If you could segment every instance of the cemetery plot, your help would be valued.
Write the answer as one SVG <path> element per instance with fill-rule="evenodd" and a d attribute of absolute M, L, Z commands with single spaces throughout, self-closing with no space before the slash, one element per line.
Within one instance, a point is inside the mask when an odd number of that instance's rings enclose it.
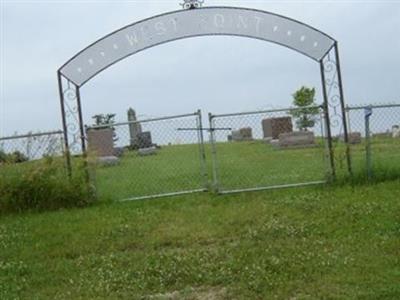
<path fill-rule="evenodd" d="M 313 121 L 311 126 L 301 131 L 295 127 L 296 121 L 291 115 L 291 109 L 286 110 L 270 111 L 211 116 L 211 128 L 231 128 L 232 132 L 215 130 L 213 136 L 215 165 L 214 174 L 214 185 L 221 192 L 228 192 L 252 189 L 258 189 L 289 185 L 324 183 L 328 171 L 325 159 L 326 150 L 320 111 L 311 117 Z"/>
<path fill-rule="evenodd" d="M 95 179 L 98 193 L 100 197 L 121 200 L 135 199 L 189 192 L 202 191 L 206 189 L 205 166 L 202 153 L 203 145 L 201 141 L 200 131 L 196 130 L 200 123 L 200 113 L 190 114 L 174 117 L 137 121 L 134 111 L 130 110 L 128 114 L 128 122 L 99 126 L 95 126 L 87 128 L 89 154 L 93 159 L 92 175 Z M 195 130 L 180 131 L 179 128 L 192 128 Z"/>

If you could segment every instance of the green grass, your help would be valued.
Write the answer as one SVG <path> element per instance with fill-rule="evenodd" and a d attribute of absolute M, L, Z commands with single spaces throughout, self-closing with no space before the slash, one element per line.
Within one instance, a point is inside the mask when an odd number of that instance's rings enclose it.
<path fill-rule="evenodd" d="M 372 185 L 290 189 L 221 196 L 214 196 L 207 193 L 147 201 L 101 204 L 86 208 L 36 214 L 25 214 L 2 217 L 0 221 L 0 299 L 305 299 L 400 299 L 400 180 Z"/>
<path fill-rule="evenodd" d="M 373 142 L 374 181 L 365 184 L 365 148 L 363 144 L 352 147 L 354 167 L 357 175 L 352 181 L 359 185 L 350 185 L 345 170 L 344 147 L 336 144 L 336 161 L 341 185 L 322 186 L 220 196 L 208 192 L 164 199 L 118 203 L 104 200 L 200 188 L 204 183 L 201 175 L 198 149 L 196 145 L 187 145 L 164 147 L 155 156 L 139 157 L 133 152 L 125 154 L 118 166 L 97 168 L 95 173 L 101 202 L 86 208 L 65 210 L 54 212 L 2 215 L 0 221 L 0 299 L 400 299 L 400 293 L 400 154 L 398 141 L 380 139 Z M 217 143 L 219 179 L 222 189 L 244 188 L 320 180 L 324 178 L 326 170 L 322 147 L 292 150 L 276 150 L 258 141 L 242 143 Z M 16 178 L 34 165 L 34 161 L 2 168 L 2 175 Z M 211 148 L 207 145 L 207 171 L 211 174 Z M 382 179 L 395 179 L 379 183 Z"/>
<path fill-rule="evenodd" d="M 125 153 L 118 166 L 108 167 L 97 167 L 95 173 L 100 197 L 118 200 L 133 197 L 199 189 L 212 186 L 211 146 L 206 144 L 208 183 L 206 183 L 202 174 L 198 145 L 182 145 L 178 146 L 163 146 L 156 155 L 144 157 L 139 156 L 134 152 Z M 247 188 L 325 180 L 326 170 L 323 148 L 319 147 L 305 149 L 277 150 L 259 140 L 252 142 L 224 143 L 217 143 L 218 177 L 220 190 Z"/>
<path fill-rule="evenodd" d="M 118 166 L 108 167 L 97 167 L 95 172 L 98 191 L 101 198 L 119 200 L 134 197 L 199 189 L 206 187 L 212 188 L 212 156 L 210 144 L 206 144 L 206 155 L 208 178 L 206 183 L 202 175 L 198 145 L 163 146 L 154 156 L 140 157 L 134 152 L 125 153 Z M 216 144 L 218 186 L 220 191 L 320 181 L 326 180 L 329 171 L 328 162 L 325 157 L 326 149 L 322 141 L 318 139 L 318 147 L 281 150 L 275 149 L 261 141 L 222 143 Z M 373 167 L 376 180 L 400 178 L 400 139 L 382 138 L 373 139 L 372 150 Z M 365 143 L 352 146 L 352 154 L 355 176 L 352 180 L 364 182 L 366 177 L 365 148 Z M 344 144 L 335 144 L 335 160 L 339 181 L 349 182 L 346 165 Z"/>
<path fill-rule="evenodd" d="M 154 195 L 185 190 L 199 189 L 205 186 L 201 174 L 199 152 L 197 145 L 181 145 L 179 146 L 164 146 L 156 155 L 143 157 L 138 155 L 134 151 L 125 153 L 121 159 L 120 165 L 115 166 L 95 167 L 96 184 L 100 198 L 119 200 L 135 196 Z"/>

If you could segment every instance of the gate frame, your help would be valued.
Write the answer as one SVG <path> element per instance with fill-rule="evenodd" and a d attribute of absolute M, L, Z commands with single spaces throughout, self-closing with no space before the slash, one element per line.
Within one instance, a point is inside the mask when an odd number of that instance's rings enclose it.
<path fill-rule="evenodd" d="M 220 188 L 219 173 L 216 142 L 217 143 L 214 132 L 215 132 L 215 120 L 219 118 L 241 116 L 257 115 L 269 113 L 286 112 L 297 108 L 293 107 L 285 108 L 255 111 L 233 113 L 221 114 L 213 114 L 209 113 L 210 133 L 210 139 L 212 155 L 213 177 L 212 182 L 213 190 L 219 194 L 228 194 L 254 191 L 258 191 L 275 189 L 290 188 L 315 185 L 325 184 L 331 180 L 329 176 L 327 180 L 323 180 L 286 184 L 282 184 L 256 187 L 222 190 Z M 325 152 L 323 156 L 326 165 L 326 158 L 330 156 L 330 146 L 326 130 L 327 124 L 323 107 L 323 105 L 318 106 L 309 106 L 304 108 L 317 108 L 321 110 L 319 114 L 320 118 L 322 136 L 325 142 Z M 330 163 L 330 174 L 332 174 L 332 166 Z"/>
<path fill-rule="evenodd" d="M 342 125 L 340 129 L 343 133 L 346 146 L 347 168 L 350 175 L 352 171 L 348 133 L 348 126 L 346 118 L 345 105 L 339 55 L 338 46 L 338 42 L 324 33 L 306 24 L 290 18 L 265 11 L 248 8 L 230 7 L 217 7 L 199 8 L 185 11 L 194 13 L 208 9 L 230 9 L 242 12 L 252 11 L 256 13 L 262 13 L 277 18 L 281 21 L 294 23 L 305 28 L 315 31 L 315 33 L 329 38 L 334 43 L 319 61 L 321 80 L 324 101 L 323 108 L 325 117 L 329 152 L 329 157 L 332 181 L 336 178 L 336 172 L 332 133 L 332 127 L 338 127 Z M 77 84 L 70 78 L 63 73 L 63 68 L 69 64 L 87 49 L 87 48 L 77 54 L 58 69 L 57 74 L 64 135 L 66 166 L 70 175 L 72 171 L 71 162 L 71 153 L 82 153 L 85 158 L 87 151 L 80 93 L 80 88 L 90 79 L 110 66 L 105 67 L 93 75 L 82 83 Z M 234 35 L 258 39 L 260 38 L 242 33 L 237 30 L 237 34 L 229 33 L 202 34 L 200 33 L 189 36 L 183 36 L 169 40 L 169 41 L 196 36 L 227 35 Z M 269 40 L 270 42 L 280 44 L 311 58 L 317 61 L 317 59 L 304 51 L 283 44 L 276 40 Z M 155 18 L 184 12 L 180 11 L 175 11 L 148 18 L 128 26 L 133 26 L 142 22 L 145 22 Z M 114 33 L 110 34 L 90 45 L 88 48 L 92 47 L 103 40 L 118 33 L 116 30 Z M 117 62 L 122 58 L 114 61 L 111 65 Z M 152 45 L 153 47 L 162 43 Z M 126 27 L 119 30 L 127 29 Z"/>
<path fill-rule="evenodd" d="M 200 192 L 208 192 L 208 174 L 206 166 L 206 157 L 205 152 L 203 131 L 202 122 L 202 115 L 200 109 L 193 113 L 182 114 L 162 117 L 153 118 L 141 120 L 122 122 L 117 123 L 100 125 L 90 126 L 85 127 L 86 130 L 91 129 L 95 129 L 115 127 L 133 124 L 140 124 L 160 121 L 171 120 L 177 120 L 192 117 L 193 121 L 196 125 L 196 128 L 190 129 L 192 131 L 197 131 L 197 143 L 199 147 L 200 170 L 199 181 L 201 188 L 180 191 L 174 192 L 168 192 L 157 194 L 146 195 L 140 196 L 134 196 L 118 200 L 122 202 L 138 200 L 150 199 L 173 196 L 189 194 Z"/>

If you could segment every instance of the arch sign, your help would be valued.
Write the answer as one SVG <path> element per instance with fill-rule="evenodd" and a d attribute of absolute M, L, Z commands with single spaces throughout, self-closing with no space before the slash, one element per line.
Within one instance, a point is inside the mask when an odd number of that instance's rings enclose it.
<path fill-rule="evenodd" d="M 218 35 L 248 37 L 278 44 L 296 51 L 320 63 L 322 84 L 324 95 L 325 118 L 327 122 L 327 137 L 331 138 L 331 124 L 338 125 L 347 142 L 347 126 L 344 111 L 344 104 L 337 44 L 335 40 L 326 34 L 310 26 L 295 20 L 269 12 L 254 9 L 231 7 L 206 7 L 194 9 L 184 9 L 155 16 L 132 24 L 117 30 L 103 37 L 78 53 L 63 65 L 58 71 L 58 75 L 66 148 L 68 152 L 78 145 L 82 151 L 86 151 L 79 89 L 92 78 L 115 63 L 129 56 L 149 48 L 165 43 L 181 39 L 200 36 L 211 36 Z M 333 169 L 334 159 L 331 145 L 330 157 Z"/>

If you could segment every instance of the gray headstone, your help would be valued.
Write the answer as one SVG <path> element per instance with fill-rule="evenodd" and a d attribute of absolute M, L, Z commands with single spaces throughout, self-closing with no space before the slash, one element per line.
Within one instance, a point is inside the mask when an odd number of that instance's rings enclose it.
<path fill-rule="evenodd" d="M 241 135 L 239 130 L 233 130 L 231 135 L 232 137 L 232 141 L 240 141 L 242 140 Z"/>
<path fill-rule="evenodd" d="M 282 148 L 291 148 L 306 147 L 310 147 L 315 146 L 315 137 L 313 132 L 305 131 L 297 131 L 299 132 L 284 133 L 280 134 L 279 137 L 279 147 Z"/>
<path fill-rule="evenodd" d="M 120 159 L 115 156 L 105 156 L 103 157 L 98 157 L 97 160 L 98 163 L 103 166 L 113 166 L 118 164 Z"/>
<path fill-rule="evenodd" d="M 246 128 L 241 128 L 239 131 L 242 138 L 242 140 L 249 141 L 247 140 L 251 140 L 253 139 L 252 132 L 252 128 L 250 127 L 244 127 Z"/>
<path fill-rule="evenodd" d="M 157 148 L 155 147 L 150 147 L 148 148 L 140 148 L 138 151 L 138 155 L 141 156 L 145 156 L 157 154 L 156 153 Z"/>
<path fill-rule="evenodd" d="M 361 138 L 361 133 L 359 132 L 352 132 L 348 134 L 348 138 L 349 144 L 360 144 L 362 139 Z M 344 135 L 340 135 L 339 140 L 343 142 L 344 142 Z"/>
<path fill-rule="evenodd" d="M 291 117 L 280 117 L 278 118 L 270 118 L 262 120 L 262 126 L 263 130 L 264 138 L 271 137 L 273 138 L 271 139 L 278 139 L 280 134 L 293 132 L 293 128 L 292 121 Z"/>
<path fill-rule="evenodd" d="M 147 131 L 145 132 L 141 132 L 137 137 L 138 139 L 137 144 L 139 149 L 144 148 L 149 148 L 153 146 L 151 135 L 151 132 Z"/>
<path fill-rule="evenodd" d="M 248 141 L 253 139 L 252 134 L 252 128 L 248 127 L 244 127 L 246 128 L 241 128 L 238 130 L 233 130 L 231 134 L 231 139 L 234 141 Z"/>
<path fill-rule="evenodd" d="M 270 142 L 269 142 L 272 147 L 277 149 L 278 147 L 279 149 L 279 140 L 277 139 L 271 139 Z"/>
<path fill-rule="evenodd" d="M 130 145 L 135 148 L 138 147 L 138 137 L 142 132 L 142 128 L 140 122 L 137 122 L 137 119 L 135 110 L 131 108 L 129 108 L 128 113 L 128 121 L 130 122 L 129 126 L 130 138 Z"/>
<path fill-rule="evenodd" d="M 112 128 L 102 128 L 98 129 L 87 129 L 88 146 L 89 152 L 93 152 L 97 156 L 101 157 L 114 156 L 114 140 L 113 133 L 114 133 Z"/>
<path fill-rule="evenodd" d="M 392 137 L 395 138 L 400 138 L 400 126 L 396 125 L 395 124 L 392 128 Z"/>

